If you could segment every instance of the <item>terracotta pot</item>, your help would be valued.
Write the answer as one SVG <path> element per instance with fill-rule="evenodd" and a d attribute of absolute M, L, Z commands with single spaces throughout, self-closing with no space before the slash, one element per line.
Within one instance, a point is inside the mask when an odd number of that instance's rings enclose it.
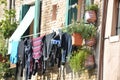
<path fill-rule="evenodd" d="M 0 62 L 4 61 L 3 60 L 3 58 L 1 54 L 0 55 Z"/>
<path fill-rule="evenodd" d="M 73 33 L 72 36 L 72 45 L 77 46 L 81 46 L 83 41 L 83 40 L 82 36 L 78 33 Z"/>
<path fill-rule="evenodd" d="M 91 47 L 95 45 L 96 43 L 96 38 L 89 38 L 91 39 L 86 39 L 85 42 L 86 45 Z"/>
<path fill-rule="evenodd" d="M 96 16 L 96 12 L 92 10 L 88 11 L 86 11 L 85 15 L 85 19 L 88 23 L 92 23 L 96 22 L 97 18 Z"/>
<path fill-rule="evenodd" d="M 89 69 L 93 69 L 95 66 L 95 62 L 94 55 L 90 55 L 86 58 L 85 62 L 84 66 L 85 64 L 85 68 Z"/>
<path fill-rule="evenodd" d="M 7 61 L 2 55 L 1 53 L 0 56 L 0 62 L 4 62 L 3 63 Z"/>

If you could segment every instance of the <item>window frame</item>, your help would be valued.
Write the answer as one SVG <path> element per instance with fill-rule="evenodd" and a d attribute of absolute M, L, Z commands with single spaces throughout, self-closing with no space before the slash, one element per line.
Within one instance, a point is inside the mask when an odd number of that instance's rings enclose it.
<path fill-rule="evenodd" d="M 53 4 L 55 5 L 52 5 L 52 21 L 55 21 L 57 17 L 57 4 Z"/>
<path fill-rule="evenodd" d="M 118 0 L 114 0 L 113 7 L 113 12 L 112 19 L 112 23 L 111 36 L 120 35 L 120 34 L 117 34 L 118 19 L 119 11 L 119 9 L 118 11 L 120 1 Z"/>

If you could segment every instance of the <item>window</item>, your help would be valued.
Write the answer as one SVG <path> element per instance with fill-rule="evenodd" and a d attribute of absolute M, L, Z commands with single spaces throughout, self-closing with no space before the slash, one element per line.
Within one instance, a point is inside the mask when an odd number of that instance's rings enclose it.
<path fill-rule="evenodd" d="M 53 5 L 53 11 L 52 16 L 52 20 L 56 20 L 57 12 L 57 5 Z"/>
<path fill-rule="evenodd" d="M 68 17 L 68 25 L 72 23 L 72 20 L 75 20 L 76 22 L 77 18 L 77 7 L 75 6 L 78 2 L 78 0 L 69 0 L 69 4 Z"/>
<path fill-rule="evenodd" d="M 86 6 L 88 6 L 92 4 L 92 0 L 86 0 L 85 3 Z"/>
<path fill-rule="evenodd" d="M 84 0 L 86 1 L 82 0 L 69 0 L 69 4 L 68 17 L 68 25 L 72 23 L 73 19 L 75 21 L 80 21 L 83 17 L 84 11 L 83 7 L 84 9 L 84 3 L 85 1 L 85 6 L 90 6 L 88 5 L 92 4 L 93 0 Z M 77 4 L 79 6 L 74 6 Z"/>
<path fill-rule="evenodd" d="M 69 8 L 68 8 L 68 17 L 67 17 L 67 20 L 66 22 L 68 26 L 69 24 L 71 24 L 74 19 L 74 21 L 80 21 L 81 19 L 83 19 L 84 16 L 84 8 L 85 6 L 88 6 L 93 3 L 94 0 L 69 0 L 69 4 L 68 5 L 69 5 Z M 84 3 L 86 3 L 84 4 Z M 86 5 L 84 6 L 84 5 Z"/>
<path fill-rule="evenodd" d="M 120 34 L 120 1 L 118 0 L 114 0 L 113 9 L 112 23 L 111 35 L 114 36 L 112 35 L 116 35 Z"/>
<path fill-rule="evenodd" d="M 119 0 L 118 6 L 117 10 L 118 8 L 117 12 L 118 10 L 118 16 L 116 29 L 116 33 L 117 35 L 120 34 L 120 2 Z"/>

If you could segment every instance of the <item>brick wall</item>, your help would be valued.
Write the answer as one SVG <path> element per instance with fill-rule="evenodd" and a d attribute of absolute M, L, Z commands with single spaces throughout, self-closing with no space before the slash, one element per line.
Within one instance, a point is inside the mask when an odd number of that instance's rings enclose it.
<path fill-rule="evenodd" d="M 0 20 L 3 19 L 4 10 L 2 9 L 6 6 L 3 4 L 1 5 L 0 6 Z"/>
<path fill-rule="evenodd" d="M 62 25 L 64 25 L 65 21 L 66 5 L 66 0 L 43 0 L 42 3 L 42 8 L 41 23 L 41 27 L 40 25 L 41 29 L 41 34 L 50 33 L 53 31 L 51 30 L 57 30 L 55 29 L 61 28 Z M 88 75 L 87 71 L 85 74 L 79 75 L 75 75 L 78 74 L 71 71 L 70 70 L 70 68 L 66 67 L 66 69 L 65 73 L 66 79 L 64 80 L 73 80 L 74 77 L 74 80 L 78 80 L 76 79 L 80 80 L 96 80 L 96 76 L 94 74 L 91 79 L 90 78 L 88 79 Z M 97 3 L 99 4 L 99 8 L 100 8 L 98 12 L 98 20 L 97 22 L 98 30 L 100 33 L 101 26 L 102 16 L 101 18 L 102 14 L 102 7 L 103 1 L 98 0 L 94 0 L 96 4 Z M 19 17 L 19 14 L 20 6 L 23 2 L 20 0 L 16 0 L 16 8 L 15 6 L 16 10 L 16 18 L 18 21 Z M 53 5 L 57 5 L 57 7 L 56 20 L 52 20 L 52 16 L 55 16 L 51 14 L 54 12 L 53 11 Z M 54 78 L 57 78 L 58 74 L 58 72 L 55 73 L 55 75 L 52 71 L 52 73 L 46 73 L 50 75 L 48 76 L 47 74 L 46 77 L 49 77 L 51 74 L 51 80 L 54 80 L 52 79 L 54 75 L 55 76 L 57 76 Z M 99 36 L 98 39 L 98 43 L 96 47 L 96 53 L 98 53 L 99 41 Z M 69 74 L 66 72 L 69 71 L 70 71 Z M 98 62 L 98 57 L 96 61 Z M 26 0 L 25 0 L 23 1 L 28 1 Z M 81 76 L 83 77 L 78 77 Z M 53 69 L 54 71 L 54 68 Z"/>
<path fill-rule="evenodd" d="M 18 21 L 19 20 L 19 16 L 20 6 L 21 5 L 23 1 L 21 0 L 15 0 L 15 4 L 16 16 L 16 20 Z M 5 8 L 5 5 L 3 4 L 1 5 L 0 6 L 0 20 L 3 19 L 4 15 L 3 17 L 4 12 L 3 8 Z M 9 8 L 9 3 L 7 1 L 7 5 L 6 8 Z"/>
<path fill-rule="evenodd" d="M 15 0 L 15 4 L 16 16 L 16 20 L 19 21 L 19 19 L 20 9 L 21 5 L 25 4 L 30 5 L 34 4 L 35 0 Z"/>
<path fill-rule="evenodd" d="M 23 3 L 22 0 L 16 0 L 15 3 L 16 16 L 16 20 L 19 21 L 20 8 L 20 7 L 22 4 Z"/>
<path fill-rule="evenodd" d="M 54 30 L 60 28 L 61 28 L 61 26 L 65 23 L 65 19 L 66 5 L 66 1 L 64 0 L 43 0 L 42 9 L 42 13 L 41 20 L 42 18 L 41 23 L 41 33 L 44 34 L 42 33 L 47 33 L 52 32 L 53 28 Z M 57 5 L 57 7 L 56 20 L 52 20 L 52 16 L 55 16 L 51 14 L 53 13 L 53 5 Z"/>
<path fill-rule="evenodd" d="M 52 31 L 52 30 L 57 28 L 61 28 L 62 25 L 64 25 L 65 21 L 66 5 L 66 1 L 64 0 L 57 0 L 57 2 L 55 3 L 51 1 L 53 0 L 43 0 L 42 9 L 42 15 L 41 20 L 42 18 L 41 23 L 41 32 L 42 34 L 47 33 L 53 32 Z M 91 77 L 87 77 L 90 75 L 86 72 L 82 74 L 75 73 L 72 71 L 70 71 L 71 69 L 67 67 L 64 69 L 66 69 L 65 74 L 65 80 L 97 80 L 97 75 L 96 77 L 97 73 L 97 69 L 94 71 L 92 76 Z M 103 1 L 99 0 L 94 0 L 94 3 L 97 3 L 99 7 L 99 9 L 97 15 L 97 24 L 96 24 L 98 28 L 98 32 L 101 32 L 102 18 L 103 5 Z M 95 49 L 96 62 L 98 65 L 98 59 L 99 59 L 98 57 L 99 53 L 98 55 L 99 49 L 99 45 L 100 41 L 99 41 L 100 34 L 98 34 L 99 36 L 97 36 L 97 44 L 95 48 L 96 50 Z M 52 11 L 53 13 L 52 6 L 53 4 L 57 4 L 57 16 L 56 20 L 52 21 Z M 55 78 L 56 74 L 57 76 L 60 74 L 56 73 L 58 74 L 50 73 L 45 73 L 48 74 Z M 49 78 L 49 76 L 47 75 L 45 75 L 46 79 L 47 77 Z M 55 80 L 58 78 L 56 76 L 56 79 Z M 82 14 L 84 12 L 83 10 Z M 69 73 L 66 72 L 69 71 Z M 51 80 L 52 80 L 54 79 L 49 79 Z"/>

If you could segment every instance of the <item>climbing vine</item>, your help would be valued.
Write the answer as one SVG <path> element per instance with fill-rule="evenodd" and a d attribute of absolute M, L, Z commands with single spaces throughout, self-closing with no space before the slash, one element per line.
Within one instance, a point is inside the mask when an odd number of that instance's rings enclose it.
<path fill-rule="evenodd" d="M 4 6 L 3 11 L 4 11 L 3 16 L 3 17 L 0 21 L 0 56 L 2 53 L 3 59 L 4 60 L 0 61 L 0 80 L 4 79 L 7 80 L 6 78 L 10 77 L 11 79 L 14 73 L 14 70 L 11 70 L 10 67 L 9 56 L 5 54 L 7 54 L 8 45 L 7 47 L 7 42 L 11 35 L 12 35 L 16 28 L 18 23 L 16 22 L 15 17 L 15 13 L 16 13 L 14 9 L 9 9 L 11 10 L 6 9 L 7 4 L 6 0 L 0 0 L 0 6 Z M 7 60 L 4 62 L 2 61 Z"/>
<path fill-rule="evenodd" d="M 6 0 L 0 0 L 0 5 L 4 6 L 3 10 L 4 12 L 2 20 L 0 20 L 0 33 L 1 37 L 0 35 L 0 41 L 3 43 L 0 43 L 0 53 L 5 54 L 7 53 L 7 46 L 5 45 L 7 40 L 8 39 L 9 39 L 11 35 L 12 35 L 15 30 L 17 26 L 17 21 L 15 19 L 15 13 L 16 13 L 14 9 L 9 9 L 11 10 L 6 9 L 6 3 L 7 5 Z"/>
<path fill-rule="evenodd" d="M 17 26 L 17 22 L 14 20 L 15 16 L 15 10 L 13 9 L 9 9 L 11 10 L 4 9 L 4 20 L 3 18 L 0 22 L 0 28 L 1 34 L 2 32 L 5 39 L 10 37 L 16 28 Z"/>

